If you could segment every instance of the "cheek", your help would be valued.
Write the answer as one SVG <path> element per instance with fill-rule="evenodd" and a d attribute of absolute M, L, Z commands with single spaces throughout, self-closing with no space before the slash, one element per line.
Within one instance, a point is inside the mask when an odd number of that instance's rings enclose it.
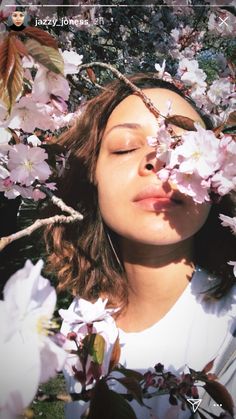
<path fill-rule="evenodd" d="M 108 167 L 104 165 L 101 171 L 101 165 L 99 165 L 96 175 L 98 198 L 98 203 L 101 215 L 105 223 L 113 230 L 119 233 L 125 223 L 129 222 L 130 218 L 130 204 L 129 200 L 132 193 L 132 173 L 125 170 L 120 170 L 116 167 Z"/>
<path fill-rule="evenodd" d="M 185 238 L 190 237 L 196 234 L 202 227 L 205 223 L 208 217 L 211 208 L 211 204 L 203 203 L 205 204 L 191 206 L 190 209 L 182 219 L 182 229 L 185 234 Z"/>
<path fill-rule="evenodd" d="M 114 228 L 116 225 L 122 214 L 124 214 L 124 192 L 121 184 L 118 180 L 111 177 L 106 179 L 104 179 L 98 183 L 97 187 L 98 191 L 98 202 L 100 210 L 102 217 L 105 222 L 109 227 Z"/>

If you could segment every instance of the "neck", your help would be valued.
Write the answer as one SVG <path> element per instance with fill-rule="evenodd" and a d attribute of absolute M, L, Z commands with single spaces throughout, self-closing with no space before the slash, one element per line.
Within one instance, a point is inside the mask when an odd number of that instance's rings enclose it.
<path fill-rule="evenodd" d="M 128 331 L 137 331 L 149 326 L 162 318 L 169 310 L 181 295 L 188 284 L 194 271 L 193 256 L 193 244 L 191 238 L 182 242 L 172 245 L 161 246 L 145 245 L 124 240 L 121 245 L 122 251 L 122 256 L 129 285 L 128 305 L 121 317 L 120 327 Z M 125 327 L 121 326 L 125 323 Z"/>

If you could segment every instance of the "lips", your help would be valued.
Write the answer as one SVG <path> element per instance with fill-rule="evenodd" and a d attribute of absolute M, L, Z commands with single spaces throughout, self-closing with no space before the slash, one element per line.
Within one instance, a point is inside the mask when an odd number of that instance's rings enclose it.
<path fill-rule="evenodd" d="M 148 185 L 143 189 L 134 197 L 133 202 L 140 207 L 147 210 L 154 211 L 166 211 L 176 207 L 182 204 L 182 201 L 179 195 L 179 191 L 174 191 L 171 189 L 167 192 L 164 188 L 157 185 Z"/>

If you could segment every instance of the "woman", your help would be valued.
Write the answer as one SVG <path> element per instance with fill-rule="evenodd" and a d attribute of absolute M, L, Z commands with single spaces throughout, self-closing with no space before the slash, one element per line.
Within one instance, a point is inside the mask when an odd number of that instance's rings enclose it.
<path fill-rule="evenodd" d="M 8 19 L 9 29 L 11 30 L 18 31 L 22 31 L 27 25 L 27 14 L 24 9 L 20 8 L 16 8 L 15 10 Z"/>
<path fill-rule="evenodd" d="M 76 125 L 64 135 L 60 142 L 71 152 L 68 170 L 62 182 L 61 193 L 67 203 L 79 209 L 85 216 L 84 221 L 76 227 L 72 225 L 52 227 L 47 235 L 50 252 L 49 263 L 60 279 L 59 289 L 71 289 L 74 295 L 93 301 L 99 296 L 108 296 L 110 305 L 122 307 L 116 319 L 120 332 L 120 340 L 122 349 L 120 362 L 128 368 L 144 371 L 160 362 L 170 371 L 182 372 L 186 365 L 196 370 L 202 370 L 209 361 L 220 358 L 231 340 L 233 331 L 232 319 L 235 294 L 234 279 L 227 261 L 233 258 L 235 239 L 227 230 L 221 227 L 218 217 L 219 212 L 232 216 L 230 199 L 226 196 L 219 205 L 197 204 L 188 196 L 182 195 L 170 182 L 161 182 L 155 173 L 163 166 L 155 157 L 155 151 L 147 144 L 147 136 L 155 136 L 159 121 L 147 108 L 141 99 L 121 81 L 114 81 L 105 92 L 88 103 Z M 147 75 L 139 74 L 130 79 L 140 87 L 162 115 L 167 112 L 168 100 L 172 102 L 172 113 L 186 116 L 209 127 L 209 122 L 180 91 L 171 84 L 157 79 L 151 74 Z M 150 400 L 151 411 L 132 402 L 138 418 L 189 418 L 189 411 L 181 411 L 180 406 L 171 406 L 164 395 Z M 67 408 L 67 418 L 79 417 L 81 411 L 78 402 L 72 402 Z M 221 380 L 233 394 L 233 377 L 222 376 Z M 217 414 L 220 410 L 210 399 L 208 409 Z M 184 131 L 173 126 L 176 135 Z M 64 324 L 63 332 L 68 332 Z M 73 391 L 73 381 L 69 387 Z"/>

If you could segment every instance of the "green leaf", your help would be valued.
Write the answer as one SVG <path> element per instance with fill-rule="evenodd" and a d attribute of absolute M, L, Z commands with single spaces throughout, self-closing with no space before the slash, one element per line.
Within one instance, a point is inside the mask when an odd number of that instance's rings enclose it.
<path fill-rule="evenodd" d="M 123 366 L 120 366 L 114 369 L 114 370 L 119 372 L 124 375 L 124 376 L 133 378 L 137 380 L 137 381 L 141 381 L 144 377 L 142 376 L 144 375 L 139 372 L 134 370 L 124 368 Z"/>
<path fill-rule="evenodd" d="M 58 50 L 54 49 L 56 48 L 49 47 L 42 45 L 37 41 L 33 39 L 30 39 L 25 42 L 25 45 L 29 54 L 38 62 L 43 65 L 49 70 L 55 73 L 59 74 L 63 74 L 64 68 L 64 62 L 62 57 Z"/>
<path fill-rule="evenodd" d="M 94 362 L 98 363 L 100 366 L 102 363 L 104 358 L 105 346 L 105 341 L 102 335 L 96 334 L 94 340 L 92 348 L 92 352 L 91 354 L 93 358 Z"/>
<path fill-rule="evenodd" d="M 100 365 L 102 364 L 104 357 L 105 346 L 105 342 L 104 337 L 100 335 L 95 333 L 91 333 L 93 334 L 86 335 L 84 339 L 83 340 L 83 345 L 85 352 L 92 356 L 94 362 Z"/>
<path fill-rule="evenodd" d="M 139 404 L 143 405 L 142 390 L 142 389 L 138 381 L 132 377 L 124 377 L 117 379 L 128 391 L 128 393 L 132 395 L 137 401 Z"/>
<path fill-rule="evenodd" d="M 109 388 L 104 379 L 102 379 L 95 385 L 93 396 L 90 403 L 90 411 L 87 419 L 137 419 L 135 414 L 132 408 L 126 400 L 119 394 L 109 389 Z"/>

